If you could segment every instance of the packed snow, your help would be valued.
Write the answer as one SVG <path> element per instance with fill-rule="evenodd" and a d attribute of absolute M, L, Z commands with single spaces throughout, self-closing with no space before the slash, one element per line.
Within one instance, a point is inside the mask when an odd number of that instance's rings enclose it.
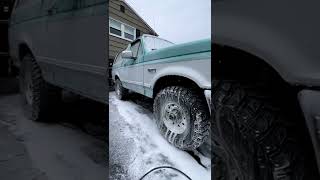
<path fill-rule="evenodd" d="M 211 168 L 210 159 L 195 150 L 194 154 L 198 156 L 201 162 L 201 164 L 192 156 L 187 152 L 177 149 L 166 141 L 161 135 L 154 121 L 152 112 L 140 105 L 129 100 L 123 101 L 117 99 L 114 92 L 109 93 L 109 159 L 111 168 L 123 170 L 111 170 L 110 178 L 125 179 L 138 179 L 140 178 L 151 169 L 161 166 L 168 166 L 176 168 L 188 175 L 192 180 L 207 180 L 211 179 Z M 188 179 L 176 171 L 169 169 L 160 169 L 149 174 L 145 179 L 171 180 L 183 180 Z"/>

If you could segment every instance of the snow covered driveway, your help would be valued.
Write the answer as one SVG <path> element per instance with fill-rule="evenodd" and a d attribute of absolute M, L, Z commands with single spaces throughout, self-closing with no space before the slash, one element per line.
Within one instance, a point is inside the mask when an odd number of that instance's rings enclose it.
<path fill-rule="evenodd" d="M 132 102 L 132 100 L 122 101 L 117 99 L 114 92 L 109 93 L 109 155 L 110 179 L 131 179 L 135 180 L 140 178 L 151 169 L 160 166 L 170 166 L 178 169 L 185 173 L 194 180 L 207 180 L 211 179 L 211 170 L 210 159 L 203 156 L 197 152 L 193 152 L 199 156 L 201 163 L 188 153 L 180 150 L 174 147 L 165 140 L 160 134 L 153 119 L 151 109 L 152 104 L 148 103 L 143 104 Z M 185 177 L 173 170 L 160 170 L 158 171 L 154 171 L 148 175 L 145 179 L 171 180 L 186 179 Z"/>
<path fill-rule="evenodd" d="M 101 113 L 104 118 L 105 114 L 102 110 L 100 114 L 94 110 L 101 106 L 97 106 L 95 102 L 86 105 L 87 101 L 81 100 L 67 103 L 63 103 L 61 113 L 57 115 L 58 118 L 56 122 L 47 123 L 33 122 L 27 118 L 24 107 L 21 102 L 21 97 L 18 93 L 18 83 L 16 79 L 0 79 L 0 129 L 2 126 L 0 141 L 0 160 L 7 159 L 0 164 L 0 179 L 4 180 L 8 179 L 13 180 L 29 180 L 33 179 L 42 180 L 94 180 L 107 179 L 107 143 L 101 140 L 103 135 L 98 132 L 105 132 L 105 127 L 100 128 L 101 125 L 92 123 L 99 119 Z M 18 154 L 17 158 L 13 158 L 5 157 L 6 153 L 5 149 L 11 154 Z M 88 133 L 94 130 L 95 134 Z M 3 127 L 8 127 L 6 132 Z"/>

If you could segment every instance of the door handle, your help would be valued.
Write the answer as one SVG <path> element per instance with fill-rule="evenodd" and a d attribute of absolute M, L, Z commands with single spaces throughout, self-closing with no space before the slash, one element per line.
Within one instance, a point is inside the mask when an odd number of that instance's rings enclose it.
<path fill-rule="evenodd" d="M 156 68 L 148 68 L 148 70 L 147 68 L 148 72 L 155 73 L 156 72 Z"/>

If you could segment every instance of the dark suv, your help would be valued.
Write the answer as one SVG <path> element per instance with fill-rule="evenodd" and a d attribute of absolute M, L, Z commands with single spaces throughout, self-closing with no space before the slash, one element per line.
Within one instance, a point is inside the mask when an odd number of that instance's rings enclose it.
<path fill-rule="evenodd" d="M 107 84 L 106 80 L 108 63 L 106 59 L 108 50 L 106 38 L 107 30 L 107 0 L 16 0 L 10 21 L 9 34 L 10 54 L 13 60 L 13 65 L 19 69 L 20 79 L 20 89 L 27 103 L 31 107 L 32 117 L 33 120 L 44 120 L 51 110 L 57 108 L 54 106 L 60 98 L 62 88 L 83 96 L 103 103 L 107 103 Z"/>

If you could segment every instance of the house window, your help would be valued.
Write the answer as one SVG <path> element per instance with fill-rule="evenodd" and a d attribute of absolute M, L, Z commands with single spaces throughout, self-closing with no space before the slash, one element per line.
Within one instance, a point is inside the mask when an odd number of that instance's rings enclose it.
<path fill-rule="evenodd" d="M 109 18 L 109 34 L 114 36 L 130 41 L 134 41 L 132 40 L 136 39 L 136 29 L 133 27 L 119 21 L 111 18 Z"/>
<path fill-rule="evenodd" d="M 110 25 L 109 23 L 110 29 L 110 33 L 118 36 L 122 36 L 121 27 L 121 23 L 114 20 L 110 19 Z"/>
<path fill-rule="evenodd" d="M 135 38 L 135 34 L 134 36 L 135 29 L 129 26 L 125 25 L 124 26 L 124 34 L 125 38 L 132 40 L 136 39 Z"/>
<path fill-rule="evenodd" d="M 125 13 L 125 7 L 122 5 L 120 5 L 120 11 L 124 13 Z"/>

